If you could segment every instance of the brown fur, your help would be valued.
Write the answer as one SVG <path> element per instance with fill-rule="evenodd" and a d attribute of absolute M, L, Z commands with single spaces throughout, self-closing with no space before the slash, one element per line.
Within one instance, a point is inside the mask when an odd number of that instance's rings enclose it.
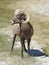
<path fill-rule="evenodd" d="M 25 47 L 25 40 L 27 40 L 28 46 L 28 53 L 31 53 L 29 52 L 30 48 L 30 44 L 31 38 L 33 34 L 34 31 L 32 26 L 29 22 L 25 23 L 22 23 L 22 20 L 21 20 L 17 18 L 13 20 L 14 24 L 13 25 L 18 23 L 20 26 L 20 32 L 18 33 L 21 33 L 17 35 L 20 35 L 21 47 L 22 51 L 21 49 L 21 55 L 23 58 L 23 51 L 24 49 L 27 53 L 27 51 Z M 15 33 L 13 39 L 12 50 L 13 50 L 14 45 L 17 33 Z M 24 18 L 25 19 L 23 16 L 22 19 Z M 17 29 L 17 28 L 16 27 L 16 29 Z"/>
<path fill-rule="evenodd" d="M 31 37 L 33 34 L 33 28 L 29 22 L 27 23 L 22 23 L 21 26 L 21 37 L 25 39 L 27 39 L 31 38 Z"/>

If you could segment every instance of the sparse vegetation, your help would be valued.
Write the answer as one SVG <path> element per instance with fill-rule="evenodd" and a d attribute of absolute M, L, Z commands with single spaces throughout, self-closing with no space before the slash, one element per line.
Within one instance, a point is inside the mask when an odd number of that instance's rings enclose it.
<path fill-rule="evenodd" d="M 35 65 L 33 64 L 38 65 L 41 65 L 37 63 L 38 64 L 36 64 L 36 60 L 38 59 L 31 57 L 28 59 L 28 55 L 24 52 L 24 57 L 25 58 L 21 59 L 20 54 L 20 48 L 18 49 L 19 48 L 15 48 L 17 49 L 12 52 L 10 51 L 12 43 L 11 40 L 12 42 L 12 38 L 9 36 L 13 34 L 10 33 L 12 31 L 8 30 L 10 31 L 7 31 L 10 27 L 11 29 L 10 20 L 12 19 L 14 12 L 17 8 L 25 8 L 26 6 L 27 9 L 31 9 L 31 6 L 34 5 L 34 2 L 36 5 L 37 1 L 35 0 L 30 0 L 32 1 L 28 0 L 0 0 L 0 60 L 2 61 L 6 61 L 6 62 L 10 64 L 8 65 L 13 65 L 11 64 L 16 65 L 14 64 L 21 65 L 33 65 L 31 64 Z M 34 34 L 32 38 L 33 39 L 39 42 L 43 47 L 42 49 L 44 50 L 47 55 L 49 55 L 49 46 L 46 44 L 49 44 L 49 16 L 46 16 L 42 14 L 36 13 L 35 13 L 31 11 L 32 18 L 31 19 L 31 23 L 33 26 L 34 30 Z M 5 30 L 3 29 L 7 28 L 6 30 L 6 34 L 5 32 L 4 34 Z M 39 1 L 41 2 L 43 0 Z M 9 32 L 10 34 L 8 34 Z"/>
<path fill-rule="evenodd" d="M 48 57 L 49 55 L 49 45 L 46 45 L 42 48 L 44 52 Z"/>

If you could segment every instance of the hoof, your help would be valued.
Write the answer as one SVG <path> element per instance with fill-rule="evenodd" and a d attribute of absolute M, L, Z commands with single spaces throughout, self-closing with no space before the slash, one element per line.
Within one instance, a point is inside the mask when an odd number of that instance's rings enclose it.
<path fill-rule="evenodd" d="M 26 49 L 23 51 L 28 52 Z"/>

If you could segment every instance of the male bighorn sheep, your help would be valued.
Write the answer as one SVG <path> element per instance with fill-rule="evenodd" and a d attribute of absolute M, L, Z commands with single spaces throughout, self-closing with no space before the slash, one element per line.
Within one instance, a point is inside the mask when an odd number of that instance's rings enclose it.
<path fill-rule="evenodd" d="M 12 47 L 12 51 L 14 46 L 16 35 L 19 35 L 20 36 L 21 46 L 22 46 L 21 55 L 23 58 L 23 51 L 24 49 L 27 53 L 27 51 L 25 47 L 25 40 L 27 40 L 28 44 L 28 53 L 31 53 L 29 52 L 30 48 L 30 44 L 31 38 L 33 34 L 34 30 L 33 32 L 33 27 L 32 26 L 29 22 L 29 21 L 25 23 L 22 22 L 25 21 L 26 21 L 26 15 L 23 13 L 20 14 L 12 20 L 11 21 L 14 27 L 13 29 L 14 33 L 13 42 Z"/>

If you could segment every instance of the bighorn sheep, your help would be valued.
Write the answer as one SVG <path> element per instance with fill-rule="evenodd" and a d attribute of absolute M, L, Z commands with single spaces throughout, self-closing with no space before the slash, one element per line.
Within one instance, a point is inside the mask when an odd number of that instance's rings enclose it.
<path fill-rule="evenodd" d="M 29 52 L 30 48 L 30 44 L 31 38 L 33 34 L 34 30 L 33 32 L 33 27 L 32 26 L 29 22 L 25 23 L 21 23 L 26 20 L 26 15 L 22 14 L 20 16 L 16 17 L 12 20 L 11 19 L 12 25 L 15 27 L 13 28 L 14 34 L 13 40 L 12 49 L 11 47 L 12 51 L 14 46 L 16 35 L 19 35 L 20 36 L 21 46 L 22 46 L 21 55 L 23 58 L 23 51 L 24 49 L 27 53 L 27 51 L 25 47 L 25 40 L 27 40 L 28 44 L 28 53 L 31 53 Z"/>

